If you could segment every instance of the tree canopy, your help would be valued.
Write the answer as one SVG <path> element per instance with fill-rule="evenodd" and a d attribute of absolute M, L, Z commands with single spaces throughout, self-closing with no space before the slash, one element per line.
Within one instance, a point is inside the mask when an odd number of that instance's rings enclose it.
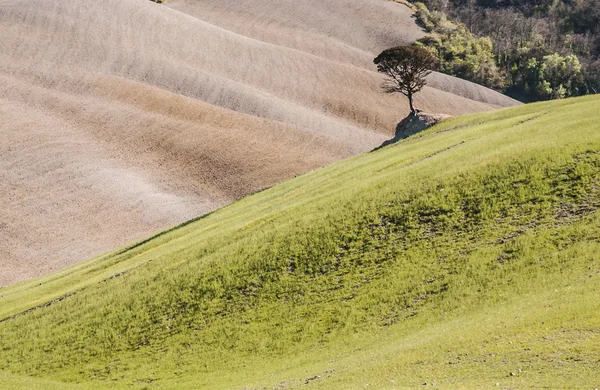
<path fill-rule="evenodd" d="M 419 47 L 409 46 L 399 46 L 385 50 L 374 59 L 378 71 L 388 76 L 386 81 L 383 86 L 384 91 L 388 93 L 393 93 L 398 92 L 407 96 L 412 114 L 416 113 L 413 103 L 413 95 L 418 92 L 426 85 L 426 81 L 425 77 L 430 74 L 436 64 L 436 58 L 427 50 Z"/>

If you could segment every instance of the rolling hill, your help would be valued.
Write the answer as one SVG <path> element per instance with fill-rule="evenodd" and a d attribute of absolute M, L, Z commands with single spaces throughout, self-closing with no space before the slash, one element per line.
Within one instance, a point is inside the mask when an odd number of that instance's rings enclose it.
<path fill-rule="evenodd" d="M 0 285 L 51 273 L 113 248 L 210 211 L 283 180 L 370 149 L 390 138 L 395 125 L 406 113 L 403 98 L 383 95 L 378 88 L 381 80 L 370 62 L 378 51 L 393 45 L 410 43 L 423 35 L 406 6 L 382 0 L 273 1 L 175 0 L 161 5 L 145 0 L 10 0 L 0 2 L 0 164 L 0 260 Z M 435 73 L 416 103 L 424 110 L 455 115 L 515 105 L 515 101 L 477 85 Z"/>
<path fill-rule="evenodd" d="M 454 118 L 396 144 L 332 164 L 253 195 L 173 229 L 54 274 L 0 289 L 0 383 L 2 388 L 279 389 L 395 389 L 437 386 L 444 388 L 595 388 L 600 382 L 600 260 L 600 96 L 541 103 Z"/>

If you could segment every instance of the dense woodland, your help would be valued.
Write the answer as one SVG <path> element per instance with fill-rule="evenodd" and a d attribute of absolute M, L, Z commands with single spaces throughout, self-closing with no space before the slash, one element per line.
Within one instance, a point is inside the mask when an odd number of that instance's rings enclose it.
<path fill-rule="evenodd" d="M 437 56 L 441 71 L 494 88 L 525 102 L 568 97 L 600 92 L 600 0 L 423 0 L 423 3 L 415 3 L 417 18 L 431 35 L 420 40 L 417 44 L 425 46 Z"/>

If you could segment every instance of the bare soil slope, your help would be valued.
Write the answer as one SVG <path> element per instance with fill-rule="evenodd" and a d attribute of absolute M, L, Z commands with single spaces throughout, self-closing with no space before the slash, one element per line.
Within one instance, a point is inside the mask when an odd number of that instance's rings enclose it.
<path fill-rule="evenodd" d="M 246 194 L 323 165 L 373 148 L 392 135 L 397 121 L 407 114 L 403 98 L 383 95 L 379 89 L 381 79 L 370 64 L 375 54 L 384 47 L 411 42 L 422 35 L 405 6 L 383 0 L 175 0 L 164 6 L 145 0 L 11 0 L 0 3 L 0 272 L 0 285 L 48 273 L 226 204 Z M 454 115 L 513 105 L 517 102 L 482 87 L 443 75 L 433 75 L 429 86 L 415 100 L 420 109 Z"/>

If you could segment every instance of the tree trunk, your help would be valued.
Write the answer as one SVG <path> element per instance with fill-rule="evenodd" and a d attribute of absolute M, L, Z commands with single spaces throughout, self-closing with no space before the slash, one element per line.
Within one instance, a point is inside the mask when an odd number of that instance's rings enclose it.
<path fill-rule="evenodd" d="M 409 92 L 407 95 L 409 102 L 410 109 L 411 113 L 411 115 L 415 115 L 416 113 L 416 112 L 413 106 L 413 102 L 412 93 Z"/>

